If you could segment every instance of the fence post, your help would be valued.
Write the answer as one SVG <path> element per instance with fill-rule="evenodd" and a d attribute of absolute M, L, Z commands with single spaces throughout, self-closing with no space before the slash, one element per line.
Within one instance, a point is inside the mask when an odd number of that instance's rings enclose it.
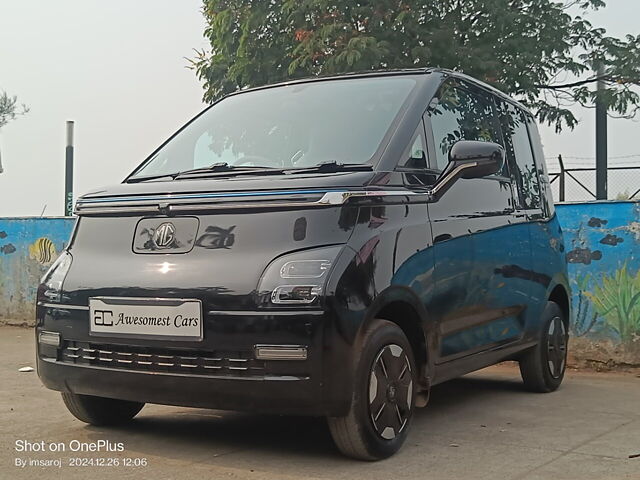
<path fill-rule="evenodd" d="M 558 158 L 560 168 L 559 191 L 559 201 L 564 203 L 565 199 L 565 170 L 563 162 L 562 155 L 560 154 L 559 153 Z"/>

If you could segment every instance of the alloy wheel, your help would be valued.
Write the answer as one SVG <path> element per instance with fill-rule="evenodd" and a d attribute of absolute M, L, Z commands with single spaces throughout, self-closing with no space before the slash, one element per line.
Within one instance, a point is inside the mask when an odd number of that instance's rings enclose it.
<path fill-rule="evenodd" d="M 547 358 L 549 371 L 552 377 L 556 379 L 560 377 L 564 371 L 566 361 L 567 349 L 567 341 L 566 328 L 561 318 L 556 316 L 550 321 L 547 337 Z"/>
<path fill-rule="evenodd" d="M 411 412 L 413 392 L 413 376 L 411 370 L 411 364 L 404 349 L 396 344 L 390 344 L 383 347 L 376 356 L 371 369 L 369 384 L 369 412 L 375 430 L 380 437 L 387 440 L 394 439 L 406 426 Z"/>

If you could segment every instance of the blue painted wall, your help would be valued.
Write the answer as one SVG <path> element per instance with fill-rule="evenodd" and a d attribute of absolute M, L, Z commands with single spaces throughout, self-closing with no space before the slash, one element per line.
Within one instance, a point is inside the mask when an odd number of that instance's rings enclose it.
<path fill-rule="evenodd" d="M 595 342 L 604 342 L 616 347 L 622 347 L 640 363 L 640 202 L 591 202 L 589 203 L 561 204 L 556 207 L 558 216 L 563 229 L 573 295 L 572 301 L 573 307 L 572 332 L 574 338 L 585 338 Z"/>
<path fill-rule="evenodd" d="M 36 293 L 38 281 L 58 255 L 66 246 L 75 222 L 74 218 L 0 218 L 0 323 L 12 321 L 33 323 Z"/>
<path fill-rule="evenodd" d="M 571 327 L 574 344 L 583 349 L 591 346 L 600 349 L 603 358 L 625 357 L 624 363 L 640 363 L 640 202 L 590 202 L 584 203 L 557 204 L 556 211 L 563 229 L 572 289 L 573 317 Z M 71 218 L 0 218 L 0 324 L 10 320 L 33 323 L 37 281 L 68 242 L 75 220 Z"/>

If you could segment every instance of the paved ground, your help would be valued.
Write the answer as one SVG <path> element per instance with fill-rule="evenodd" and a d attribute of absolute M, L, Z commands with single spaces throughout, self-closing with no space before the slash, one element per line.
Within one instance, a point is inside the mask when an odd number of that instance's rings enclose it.
<path fill-rule="evenodd" d="M 0 478 L 63 479 L 140 478 L 158 480 L 168 478 L 237 478 L 278 480 L 304 478 L 353 480 L 360 479 L 527 479 L 640 479 L 640 458 L 629 459 L 629 455 L 640 453 L 640 379 L 633 375 L 571 373 L 559 392 L 544 395 L 527 393 L 522 390 L 517 371 L 511 366 L 495 367 L 434 388 L 431 405 L 418 411 L 409 439 L 400 454 L 383 462 L 365 463 L 342 458 L 334 447 L 324 422 L 318 419 L 261 416 L 148 405 L 130 426 L 118 428 L 88 427 L 71 417 L 64 408 L 58 394 L 42 387 L 35 373 L 18 373 L 18 367 L 33 365 L 34 349 L 31 330 L 3 326 L 0 330 L 0 382 L 2 386 L 0 401 Z M 15 442 L 22 439 L 32 442 L 63 442 L 69 448 L 71 441 L 94 442 L 101 440 L 124 443 L 125 451 L 121 453 L 20 453 L 15 451 Z M 146 459 L 147 467 L 69 467 L 71 457 L 134 459 Z M 62 467 L 14 467 L 15 459 L 62 459 Z"/>

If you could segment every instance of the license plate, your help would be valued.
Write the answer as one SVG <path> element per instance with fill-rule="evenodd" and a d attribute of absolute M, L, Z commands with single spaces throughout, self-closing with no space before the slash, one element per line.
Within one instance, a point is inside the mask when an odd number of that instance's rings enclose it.
<path fill-rule="evenodd" d="M 101 297 L 89 298 L 90 322 L 90 334 L 98 336 L 115 336 L 164 339 L 172 340 L 201 340 L 203 331 L 201 301 L 192 299 L 133 298 Z"/>

